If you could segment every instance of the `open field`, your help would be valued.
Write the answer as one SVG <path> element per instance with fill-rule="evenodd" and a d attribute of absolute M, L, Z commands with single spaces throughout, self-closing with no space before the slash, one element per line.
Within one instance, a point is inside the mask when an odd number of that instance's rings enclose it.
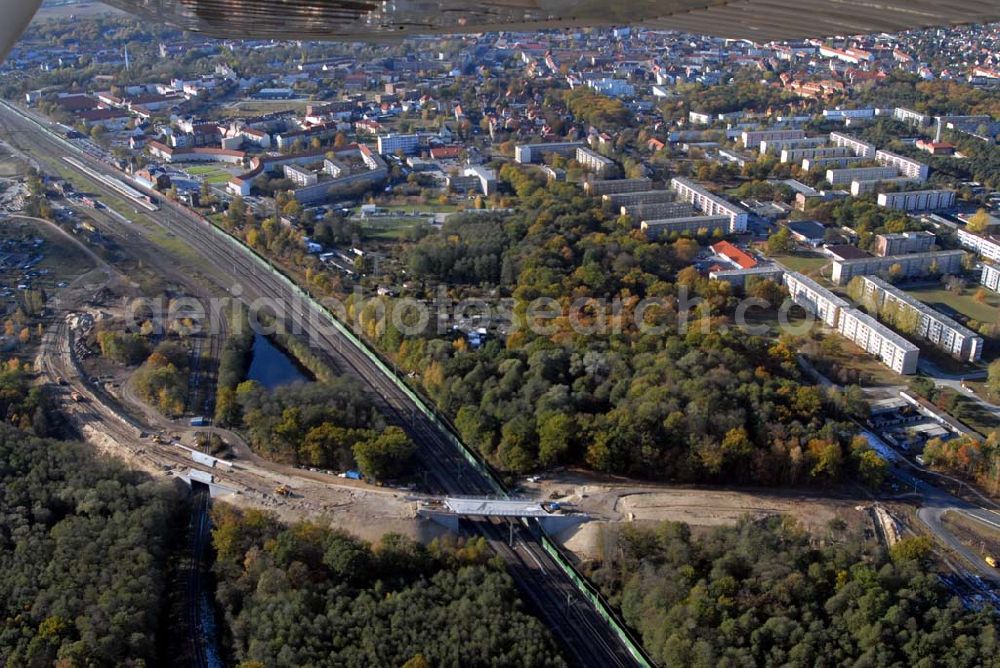
<path fill-rule="evenodd" d="M 284 111 L 289 111 L 299 114 L 303 113 L 310 102 L 306 100 L 244 100 L 233 105 L 218 109 L 221 115 L 228 117 L 235 116 L 276 113 Z"/>
<path fill-rule="evenodd" d="M 1000 319 L 1000 295 L 989 290 L 984 303 L 977 302 L 973 296 L 976 291 L 976 286 L 971 286 L 959 295 L 946 290 L 942 287 L 929 287 L 904 288 L 907 293 L 927 304 L 942 311 L 946 315 L 953 315 L 948 311 L 951 309 L 960 314 L 981 322 L 994 323 Z"/>

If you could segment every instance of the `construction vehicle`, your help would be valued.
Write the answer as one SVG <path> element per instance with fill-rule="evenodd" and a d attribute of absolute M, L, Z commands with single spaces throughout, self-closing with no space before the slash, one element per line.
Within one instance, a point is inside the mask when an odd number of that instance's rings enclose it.
<path fill-rule="evenodd" d="M 987 556 L 986 555 L 985 560 L 988 565 L 993 568 L 997 568 L 997 560 L 992 556 Z"/>
<path fill-rule="evenodd" d="M 78 392 L 72 392 L 71 395 L 71 399 L 75 402 L 82 402 L 84 401 L 84 397 Z"/>
<path fill-rule="evenodd" d="M 291 491 L 287 485 L 282 484 L 275 489 L 275 493 L 280 496 L 285 497 L 290 496 Z"/>

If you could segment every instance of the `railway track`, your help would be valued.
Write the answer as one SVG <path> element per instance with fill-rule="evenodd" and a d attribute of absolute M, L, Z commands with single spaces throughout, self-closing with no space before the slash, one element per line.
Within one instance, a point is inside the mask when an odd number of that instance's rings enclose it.
<path fill-rule="evenodd" d="M 242 298 L 247 304 L 260 297 L 271 299 L 285 306 L 288 320 L 299 326 L 311 342 L 336 360 L 339 368 L 359 378 L 372 393 L 389 421 L 405 429 L 418 447 L 418 459 L 429 473 L 436 490 L 449 495 L 493 495 L 498 492 L 492 481 L 469 464 L 442 429 L 419 410 L 409 397 L 363 352 L 327 323 L 325 314 L 317 313 L 311 304 L 302 301 L 281 278 L 260 268 L 256 260 L 234 244 L 221 239 L 195 215 L 165 201 L 164 206 L 151 218 L 218 267 L 232 270 L 230 278 L 239 281 L 243 289 Z M 525 527 L 516 527 L 514 546 L 506 546 L 506 532 L 495 523 L 474 523 L 475 527 L 505 560 L 517 585 L 558 640 L 574 665 L 600 667 L 641 665 L 590 602 L 582 598 L 572 581 L 543 547 L 539 538 Z M 35 153 L 45 151 L 55 161 L 65 148 L 44 133 L 34 139 Z M 112 196 L 117 194 L 101 181 L 94 180 L 98 189 Z M 4 125 L 19 124 L 6 111 Z M 89 166 L 99 171 L 109 169 L 92 161 Z M 130 232 L 143 234 L 136 226 Z"/>

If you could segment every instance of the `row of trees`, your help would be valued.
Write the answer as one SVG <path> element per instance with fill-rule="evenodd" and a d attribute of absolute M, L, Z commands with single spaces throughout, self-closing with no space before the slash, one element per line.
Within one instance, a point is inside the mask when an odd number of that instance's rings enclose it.
<path fill-rule="evenodd" d="M 667 522 L 653 529 L 623 527 L 613 557 L 590 568 L 592 578 L 621 609 L 625 620 L 640 633 L 645 646 L 660 665 L 701 667 L 730 666 L 996 666 L 1000 651 L 997 614 L 987 606 L 980 612 L 970 612 L 928 570 L 930 539 L 905 538 L 888 551 L 869 548 L 839 520 L 830 524 L 828 540 L 822 541 L 799 528 L 791 518 L 772 517 L 761 521 L 743 520 L 734 527 L 715 528 L 701 539 L 694 538 L 687 524 Z"/>
<path fill-rule="evenodd" d="M 428 548 L 400 535 L 388 534 L 374 546 L 328 527 L 315 524 L 281 525 L 272 514 L 220 505 L 213 512 L 213 541 L 216 551 L 217 602 L 224 611 L 228 630 L 226 642 L 234 660 L 246 667 L 344 666 L 349 667 L 388 666 L 512 666 L 565 666 L 542 623 L 525 613 L 510 578 L 483 538 L 460 541 L 433 541 Z"/>

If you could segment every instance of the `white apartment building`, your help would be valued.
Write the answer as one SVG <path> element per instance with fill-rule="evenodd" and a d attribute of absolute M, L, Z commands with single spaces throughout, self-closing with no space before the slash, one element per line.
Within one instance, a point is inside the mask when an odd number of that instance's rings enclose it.
<path fill-rule="evenodd" d="M 871 317 L 856 309 L 848 308 L 841 312 L 838 330 L 843 336 L 877 358 L 884 364 L 902 376 L 916 373 L 919 354 L 917 347 Z"/>
<path fill-rule="evenodd" d="M 746 286 L 748 279 L 769 280 L 780 282 L 784 273 L 784 269 L 776 265 L 766 265 L 745 269 L 738 269 L 718 270 L 710 272 L 709 277 L 712 280 L 718 280 L 727 282 L 734 287 L 742 288 Z"/>
<path fill-rule="evenodd" d="M 844 147 L 849 149 L 858 157 L 865 160 L 870 160 L 874 159 L 876 152 L 876 147 L 873 145 L 846 134 L 838 132 L 831 132 L 829 136 L 829 142 L 836 147 Z"/>
<path fill-rule="evenodd" d="M 557 154 L 565 156 L 574 156 L 577 150 L 585 145 L 580 142 L 554 142 L 552 143 L 528 144 L 515 146 L 515 161 L 520 164 L 529 164 L 540 161 L 547 154 Z"/>
<path fill-rule="evenodd" d="M 982 272 L 980 276 L 980 283 L 984 286 L 996 292 L 1000 292 L 1000 267 L 984 262 L 982 265 Z"/>
<path fill-rule="evenodd" d="M 318 175 L 311 171 L 302 168 L 296 165 L 287 164 L 283 166 L 284 177 L 292 181 L 297 187 L 303 187 L 313 185 L 318 182 Z"/>
<path fill-rule="evenodd" d="M 601 177 L 614 176 L 618 171 L 617 164 L 612 160 L 588 148 L 581 146 L 576 149 L 576 161 L 589 171 L 594 173 Z"/>
<path fill-rule="evenodd" d="M 900 192 L 879 193 L 877 202 L 879 206 L 892 209 L 906 211 L 928 211 L 951 208 L 955 205 L 956 193 L 951 190 L 939 189 L 941 190 L 928 190 Z"/>
<path fill-rule="evenodd" d="M 826 157 L 804 158 L 802 161 L 802 168 L 806 171 L 811 171 L 815 169 L 830 168 L 845 168 L 850 164 L 858 162 L 857 156 L 843 156 L 841 157 Z"/>
<path fill-rule="evenodd" d="M 622 193 L 614 193 L 602 195 L 602 201 L 609 203 L 615 207 L 624 207 L 648 204 L 655 204 L 673 202 L 676 198 L 675 194 L 671 191 L 667 190 L 651 190 L 647 191 Z"/>
<path fill-rule="evenodd" d="M 782 150 L 793 148 L 818 148 L 824 146 L 828 143 L 826 138 L 822 137 L 813 137 L 811 138 L 789 139 L 780 139 L 762 140 L 759 144 L 759 152 L 762 154 L 780 154 Z"/>
<path fill-rule="evenodd" d="M 826 181 L 832 185 L 850 184 L 853 181 L 874 181 L 888 179 L 897 177 L 899 173 L 896 168 L 883 166 L 884 167 L 863 167 L 839 169 L 829 169 L 826 173 Z"/>
<path fill-rule="evenodd" d="M 978 254 L 983 258 L 994 263 L 1000 263 L 1000 239 L 990 236 L 983 236 L 971 233 L 961 228 L 956 231 L 956 235 L 959 245 Z"/>
<path fill-rule="evenodd" d="M 838 324 L 840 311 L 850 307 L 849 303 L 829 290 L 821 286 L 814 280 L 798 272 L 785 272 L 784 277 L 784 283 L 788 290 L 792 300 L 808 312 L 818 317 L 826 324 L 831 327 L 836 328 Z"/>
<path fill-rule="evenodd" d="M 377 149 L 379 154 L 386 155 L 394 154 L 401 150 L 407 155 L 412 155 L 418 152 L 419 144 L 419 136 L 415 134 L 390 134 L 377 136 Z"/>
<path fill-rule="evenodd" d="M 801 139 L 805 138 L 805 132 L 800 129 L 780 129 L 776 130 L 751 130 L 743 131 L 741 135 L 742 145 L 747 148 L 758 147 L 762 141 L 769 140 L 796 139 Z"/>
<path fill-rule="evenodd" d="M 887 304 L 894 304 L 917 314 L 918 320 L 917 328 L 913 335 L 925 339 L 955 358 L 977 363 L 981 357 L 984 339 L 962 325 L 881 279 L 873 276 L 862 276 L 865 297 L 873 299 L 880 309 Z"/>
<path fill-rule="evenodd" d="M 880 150 L 876 152 L 875 161 L 880 164 L 894 167 L 904 176 L 922 181 L 926 181 L 929 175 L 929 169 L 928 165 L 912 159 L 890 152 Z"/>
<path fill-rule="evenodd" d="M 688 233 L 694 234 L 703 231 L 710 236 L 718 230 L 724 233 L 728 233 L 731 222 L 729 216 L 713 216 L 697 215 L 674 218 L 641 221 L 640 228 L 651 240 L 659 239 L 668 236 L 673 233 L 681 234 Z"/>
<path fill-rule="evenodd" d="M 847 147 L 841 147 L 815 148 L 807 147 L 805 148 L 790 148 L 782 149 L 780 156 L 780 163 L 796 163 L 808 158 L 814 159 L 818 158 L 843 157 L 853 157 L 853 153 Z"/>
<path fill-rule="evenodd" d="M 897 184 L 903 187 L 919 182 L 915 180 L 905 177 L 895 177 L 890 179 L 870 180 L 855 180 L 851 182 L 850 191 L 853 197 L 857 197 L 875 192 L 881 188 L 888 184 Z"/>
<path fill-rule="evenodd" d="M 898 265 L 900 272 L 900 278 L 923 276 L 928 275 L 933 270 L 942 275 L 956 273 L 961 270 L 964 250 L 952 250 L 879 257 L 867 257 L 852 259 L 833 260 L 831 281 L 837 285 L 844 285 L 856 276 L 870 275 L 888 273 L 892 267 Z"/>
<path fill-rule="evenodd" d="M 679 200 L 690 203 L 707 216 L 728 215 L 731 221 L 729 233 L 744 233 L 747 229 L 749 214 L 741 207 L 712 194 L 700 185 L 684 177 L 676 177 L 671 180 L 671 189 L 676 193 Z"/>
<path fill-rule="evenodd" d="M 932 249 L 936 239 L 935 233 L 927 231 L 908 231 L 910 232 L 880 234 L 876 235 L 875 255 L 882 256 L 900 255 L 910 253 L 928 252 Z"/>
<path fill-rule="evenodd" d="M 591 196 L 601 196 L 607 194 L 615 194 L 648 191 L 652 189 L 652 181 L 648 178 L 644 178 L 625 179 L 593 180 L 585 182 L 584 187 L 584 192 Z"/>

